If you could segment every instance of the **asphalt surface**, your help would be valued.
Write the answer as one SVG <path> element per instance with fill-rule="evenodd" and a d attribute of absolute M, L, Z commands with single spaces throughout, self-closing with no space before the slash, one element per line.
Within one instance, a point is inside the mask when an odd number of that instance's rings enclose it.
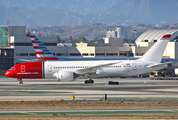
<path fill-rule="evenodd" d="M 62 99 L 67 100 L 71 100 L 71 95 L 75 95 L 75 100 L 86 100 L 93 101 L 91 100 L 99 101 L 99 99 L 104 99 L 104 95 L 107 94 L 108 99 L 114 100 L 121 99 L 141 99 L 148 100 L 152 99 L 168 100 L 166 99 L 173 100 L 178 100 L 178 80 L 149 80 L 149 78 L 137 78 L 115 79 L 95 79 L 95 84 L 84 84 L 85 79 L 79 79 L 75 81 L 69 82 L 57 82 L 57 80 L 49 80 L 51 79 L 43 80 L 44 79 L 30 80 L 32 79 L 23 80 L 24 84 L 20 84 L 16 79 L 6 78 L 0 78 L 0 101 L 35 101 L 42 100 L 40 101 L 47 100 L 58 100 Z M 0 115 L 50 115 L 54 113 L 59 114 L 63 113 L 68 114 L 123 114 L 152 113 L 156 114 L 157 113 L 178 113 L 178 108 L 165 108 L 161 107 L 159 108 L 66 108 L 44 109 L 0 109 Z M 119 85 L 108 85 L 108 81 L 115 81 L 119 82 Z"/>
<path fill-rule="evenodd" d="M 0 78 L 0 101 L 4 101 L 5 100 L 10 101 L 17 100 L 15 101 L 28 100 L 45 100 L 60 99 L 69 100 L 71 99 L 71 95 L 74 95 L 76 100 L 81 100 L 85 99 L 90 100 L 97 100 L 103 98 L 103 94 L 107 94 L 107 97 L 112 98 L 118 99 L 122 97 L 130 99 L 131 98 L 145 98 L 166 99 L 178 99 L 178 80 L 149 80 L 149 78 L 137 78 L 115 79 L 95 79 L 95 83 L 93 84 L 84 84 L 85 79 L 79 79 L 75 81 L 69 82 L 58 82 L 57 80 L 43 79 L 32 79 L 34 80 L 29 79 L 23 80 L 24 84 L 19 84 L 19 83 L 16 79 L 6 78 Z M 108 85 L 108 81 L 116 81 L 120 83 L 119 85 Z"/>

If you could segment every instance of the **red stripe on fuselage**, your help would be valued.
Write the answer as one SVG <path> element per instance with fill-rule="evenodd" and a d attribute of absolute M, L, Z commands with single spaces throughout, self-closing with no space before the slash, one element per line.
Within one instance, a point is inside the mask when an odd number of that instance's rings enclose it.
<path fill-rule="evenodd" d="M 39 46 L 34 46 L 34 49 L 41 49 L 41 47 Z"/>
<path fill-rule="evenodd" d="M 33 44 L 34 43 L 38 43 L 34 40 L 31 40 Z"/>
<path fill-rule="evenodd" d="M 37 54 L 44 54 L 44 52 L 34 52 Z"/>
<path fill-rule="evenodd" d="M 30 38 L 34 38 L 33 35 L 30 35 Z"/>
<path fill-rule="evenodd" d="M 165 35 L 161 38 L 170 38 L 171 36 L 171 34 L 166 34 L 168 35 Z"/>

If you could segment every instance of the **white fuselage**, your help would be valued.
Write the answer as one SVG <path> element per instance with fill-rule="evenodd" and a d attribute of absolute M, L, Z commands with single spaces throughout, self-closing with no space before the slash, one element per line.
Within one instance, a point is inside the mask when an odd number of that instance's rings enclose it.
<path fill-rule="evenodd" d="M 128 60 L 120 61 L 116 60 L 106 61 L 48 61 L 44 62 L 44 74 L 45 78 L 56 78 L 52 75 L 54 75 L 54 73 L 61 71 L 68 71 L 73 72 L 76 74 L 81 75 L 90 74 L 95 77 L 121 77 L 132 76 L 150 72 L 153 71 L 163 69 L 167 67 L 168 66 L 164 65 L 157 67 L 151 68 L 146 66 L 152 65 L 157 63 L 140 60 L 138 59 L 139 60 Z M 108 64 L 111 63 L 117 63 L 112 65 L 100 68 L 93 72 L 93 71 L 85 73 L 86 72 L 78 71 L 78 70 L 87 68 L 104 64 Z"/>

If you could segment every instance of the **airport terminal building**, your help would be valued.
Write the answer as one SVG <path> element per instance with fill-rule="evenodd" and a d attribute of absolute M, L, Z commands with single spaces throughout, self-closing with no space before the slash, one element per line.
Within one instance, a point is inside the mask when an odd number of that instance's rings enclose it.
<path fill-rule="evenodd" d="M 77 43 L 74 45 L 70 43 L 58 43 L 57 38 L 58 37 L 38 37 L 44 44 L 55 56 L 60 57 L 82 57 L 80 56 L 87 57 L 135 57 L 142 56 L 162 35 L 167 34 L 172 34 L 171 40 L 168 44 L 164 54 L 164 57 L 178 59 L 178 52 L 177 54 L 178 45 L 177 41 L 178 37 L 178 30 L 173 29 L 175 30 L 151 30 L 147 31 L 138 37 L 135 43 L 135 45 L 123 44 L 123 38 L 115 38 L 111 37 L 109 38 L 105 38 L 105 44 L 99 44 Z M 1 26 L 0 47 L 0 69 L 1 71 L 5 71 L 14 65 L 22 62 L 24 62 L 19 59 L 27 59 L 25 60 L 37 59 L 34 48 L 33 47 L 30 38 L 28 34 L 26 34 L 26 27 L 24 26 Z"/>

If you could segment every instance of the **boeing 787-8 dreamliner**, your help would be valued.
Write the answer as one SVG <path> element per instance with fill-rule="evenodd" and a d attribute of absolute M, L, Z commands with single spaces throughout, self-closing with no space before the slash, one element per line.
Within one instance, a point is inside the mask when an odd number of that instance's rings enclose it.
<path fill-rule="evenodd" d="M 18 64 L 14 66 L 4 74 L 8 77 L 16 78 L 23 84 L 22 79 L 36 79 L 55 78 L 59 81 L 71 81 L 75 80 L 76 76 L 81 75 L 85 76 L 85 77 L 89 78 L 89 81 L 93 81 L 91 77 L 123 77 L 136 75 L 150 72 L 166 68 L 168 63 L 161 63 L 161 60 L 167 44 L 171 37 L 171 34 L 167 34 L 162 36 L 144 55 L 143 57 L 135 60 L 111 60 L 103 61 L 105 60 L 99 61 L 50 61 L 30 62 Z"/>

